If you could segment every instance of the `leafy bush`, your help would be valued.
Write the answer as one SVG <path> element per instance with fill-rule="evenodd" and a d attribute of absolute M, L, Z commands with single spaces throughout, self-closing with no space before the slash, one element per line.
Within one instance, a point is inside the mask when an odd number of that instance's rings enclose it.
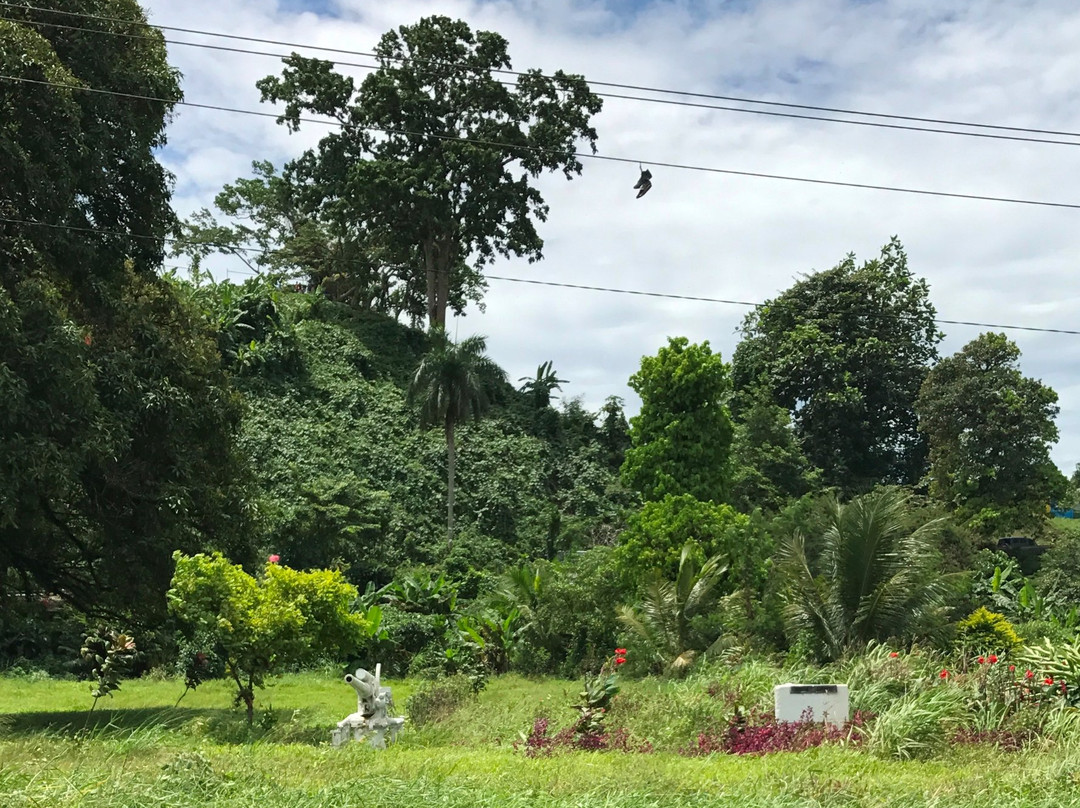
<path fill-rule="evenodd" d="M 973 651 L 1002 653 L 1010 651 L 1022 645 L 1023 641 L 1011 623 L 1000 613 L 993 612 L 981 606 L 958 624 L 959 639 L 963 646 Z"/>
<path fill-rule="evenodd" d="M 378 630 L 378 620 L 350 611 L 358 592 L 336 571 L 301 572 L 269 562 L 260 578 L 254 578 L 219 554 L 187 556 L 179 552 L 175 553 L 176 569 L 167 595 L 170 609 L 189 639 L 199 639 L 208 646 L 203 653 L 220 655 L 225 661 L 225 671 L 237 686 L 237 702 L 246 705 L 249 726 L 253 722 L 255 688 L 263 686 L 266 678 L 288 665 L 310 663 L 327 656 L 355 653 L 360 645 Z"/>
<path fill-rule="evenodd" d="M 616 644 L 618 631 L 614 607 L 630 594 L 616 568 L 613 549 L 609 547 L 596 547 L 576 554 L 563 561 L 538 564 L 531 576 L 521 568 L 508 572 L 500 586 L 499 594 L 507 604 L 517 608 L 522 615 L 518 646 L 513 659 L 514 667 L 527 672 L 556 672 L 569 678 L 576 678 L 586 670 L 594 670 L 603 662 L 609 649 Z"/>
<path fill-rule="evenodd" d="M 458 674 L 426 683 L 412 693 L 407 700 L 406 709 L 410 722 L 419 727 L 445 720 L 476 697 L 476 693 L 472 681 L 466 676 Z"/>
<path fill-rule="evenodd" d="M 698 500 L 687 494 L 677 496 L 669 495 L 658 501 L 646 502 L 638 513 L 630 518 L 626 531 L 620 536 L 619 561 L 624 570 L 636 579 L 655 570 L 672 579 L 677 573 L 683 548 L 689 540 L 698 546 L 694 560 L 699 564 L 709 557 L 719 555 L 730 570 L 729 580 L 725 583 L 725 594 L 741 587 L 755 589 L 765 582 L 766 560 L 771 549 L 771 543 L 762 526 L 746 515 L 737 513 L 731 506 Z"/>
<path fill-rule="evenodd" d="M 1039 588 L 1048 592 L 1053 592 L 1063 600 L 1073 603 L 1080 603 L 1080 532 L 1060 530 L 1052 545 L 1042 557 L 1040 570 L 1038 576 Z"/>
<path fill-rule="evenodd" d="M 386 639 L 378 643 L 377 652 L 387 672 L 393 675 L 402 675 L 409 670 L 413 657 L 423 651 L 424 659 L 430 660 L 432 655 L 441 653 L 446 646 L 447 615 L 427 614 L 405 611 L 398 607 L 389 605 L 383 608 L 381 627 L 386 633 Z"/>

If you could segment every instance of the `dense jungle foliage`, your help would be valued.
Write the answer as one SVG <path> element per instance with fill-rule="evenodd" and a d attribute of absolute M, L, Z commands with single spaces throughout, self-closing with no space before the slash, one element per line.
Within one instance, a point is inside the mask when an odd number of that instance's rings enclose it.
<path fill-rule="evenodd" d="M 981 334 L 952 357 L 941 357 L 930 286 L 912 270 L 898 238 L 861 264 L 853 255 L 805 278 L 748 314 L 731 360 L 675 334 L 628 379 L 642 406 L 628 419 L 616 389 L 598 411 L 560 393 L 566 381 L 543 355 L 534 376 L 510 382 L 477 336 L 451 340 L 445 317 L 484 297 L 483 268 L 499 254 L 540 259 L 547 206 L 532 181 L 543 172 L 579 175 L 578 143 L 595 146 L 599 100 L 580 76 L 525 71 L 511 93 L 492 76 L 510 65 L 505 39 L 440 16 L 386 33 L 376 49 L 379 65 L 359 86 L 323 61 L 289 57 L 282 72 L 257 83 L 265 98 L 287 104 L 282 122 L 295 130 L 308 109 L 337 111 L 344 126 L 279 171 L 266 162 L 224 189 L 211 210 L 180 224 L 170 206 L 170 179 L 155 156 L 165 141 L 170 102 L 128 103 L 78 90 L 77 81 L 153 98 L 180 96 L 159 32 L 105 48 L 87 32 L 50 25 L 39 10 L 16 5 L 0 25 L 0 67 L 18 80 L 0 87 L 0 407 L 0 662 L 96 678 L 107 691 L 124 671 L 172 670 L 193 686 L 227 677 L 252 716 L 255 687 L 286 668 L 377 659 L 394 675 L 463 676 L 479 689 L 488 674 L 578 674 L 611 664 L 611 648 L 632 646 L 622 672 L 679 676 L 732 648 L 827 663 L 875 643 L 996 652 L 1023 642 L 1073 645 L 1078 626 L 1077 532 L 1048 517 L 1048 504 L 1076 502 L 1080 477 L 1066 478 L 1049 459 L 1058 408 L 1055 391 L 1021 371 L 1019 349 L 1002 334 Z M 136 0 L 40 0 L 45 7 L 101 14 L 119 34 L 146 22 Z M 216 281 L 207 269 L 218 253 L 252 249 L 266 273 L 240 284 Z M 461 119 L 498 133 L 481 143 L 425 137 Z M 191 266 L 186 278 L 163 270 L 166 243 Z M 1039 540 L 1034 547 L 995 545 L 1011 533 Z M 401 128 L 402 109 L 421 122 Z"/>

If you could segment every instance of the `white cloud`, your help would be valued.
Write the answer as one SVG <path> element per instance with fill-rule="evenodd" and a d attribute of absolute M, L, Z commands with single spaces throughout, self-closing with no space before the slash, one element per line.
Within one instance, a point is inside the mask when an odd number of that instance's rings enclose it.
<path fill-rule="evenodd" d="M 515 68 L 569 69 L 600 80 L 939 118 L 1079 132 L 1080 8 L 1071 0 L 1042 0 L 1013 4 L 928 0 L 777 0 L 728 4 L 689 2 L 622 2 L 414 0 L 337 0 L 335 17 L 282 12 L 276 4 L 253 0 L 148 0 L 154 23 L 368 51 L 383 31 L 435 12 L 465 19 L 476 28 L 499 30 L 510 42 Z M 500 261 L 490 272 L 557 281 L 753 301 L 774 295 L 802 273 L 831 266 L 853 250 L 860 260 L 874 256 L 893 233 L 904 241 L 913 271 L 927 278 L 942 318 L 1075 329 L 1080 283 L 1074 260 L 1080 252 L 1080 211 L 915 196 L 656 168 L 653 191 L 640 201 L 632 198 L 637 166 L 588 160 L 584 175 L 571 183 L 549 176 L 540 183 L 552 213 L 541 229 L 547 248 L 544 262 Z M 651 161 L 1020 198 L 1080 203 L 1080 148 L 885 130 L 609 99 L 597 120 L 602 154 Z M 492 282 L 485 314 L 470 313 L 458 329 L 487 333 L 491 354 L 517 379 L 548 358 L 570 383 L 564 390 L 595 407 L 609 394 L 627 395 L 626 378 L 672 334 L 707 340 L 729 358 L 745 308 Z M 183 108 L 173 126 L 165 159 L 177 176 L 176 204 L 182 215 L 209 202 L 221 185 L 244 173 L 253 158 L 285 162 L 324 134 L 313 126 L 292 137 L 272 120 Z M 1062 438 L 1054 457 L 1066 472 L 1080 459 L 1080 336 L 1009 332 L 1024 351 L 1023 368 L 1059 390 Z M 255 79 L 281 69 L 274 59 L 172 46 L 170 56 L 183 72 L 188 101 L 260 109 Z M 944 350 L 952 352 L 977 335 L 979 329 L 949 325 Z M 285 48 L 236 43 L 240 47 L 282 52 Z M 174 33 L 169 38 L 205 41 L 193 35 Z"/>

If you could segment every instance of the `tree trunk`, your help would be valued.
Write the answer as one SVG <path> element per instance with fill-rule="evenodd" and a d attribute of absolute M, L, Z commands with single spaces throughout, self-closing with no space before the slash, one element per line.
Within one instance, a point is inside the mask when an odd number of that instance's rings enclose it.
<path fill-rule="evenodd" d="M 428 321 L 429 327 L 441 326 L 445 328 L 445 312 L 440 323 L 438 316 L 436 275 L 438 270 L 437 265 L 435 244 L 433 239 L 429 238 L 423 242 L 423 247 L 425 274 L 425 283 Z"/>
<path fill-rule="evenodd" d="M 445 430 L 448 454 L 447 459 L 448 486 L 447 497 L 447 557 L 452 553 L 454 529 L 454 506 L 456 451 L 454 433 L 454 423 L 448 419 L 445 426 Z"/>
<path fill-rule="evenodd" d="M 436 293 L 437 309 L 436 316 L 441 327 L 445 329 L 446 320 L 449 298 L 449 277 L 451 269 L 451 263 L 452 249 L 450 237 L 442 237 L 436 255 Z"/>
<path fill-rule="evenodd" d="M 445 329 L 449 295 L 449 279 L 453 249 L 451 237 L 428 237 L 424 242 L 423 246 L 429 327 Z"/>

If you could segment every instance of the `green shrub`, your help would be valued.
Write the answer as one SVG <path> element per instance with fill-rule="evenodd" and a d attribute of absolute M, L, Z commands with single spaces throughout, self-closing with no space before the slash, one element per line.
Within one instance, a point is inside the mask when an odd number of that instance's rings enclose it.
<path fill-rule="evenodd" d="M 1023 644 L 1023 639 L 1019 636 L 1014 627 L 1002 614 L 990 611 L 984 607 L 980 607 L 958 624 L 959 641 L 967 649 L 980 652 L 1007 652 L 1016 648 Z"/>
<path fill-rule="evenodd" d="M 1048 620 L 1030 620 L 1018 624 L 1016 628 L 1026 645 L 1040 644 L 1043 640 L 1048 640 L 1055 644 L 1069 642 L 1075 639 L 1077 635 L 1076 630 Z"/>
<path fill-rule="evenodd" d="M 427 683 L 412 693 L 406 701 L 406 710 L 410 721 L 414 726 L 420 727 L 444 720 L 475 698 L 476 694 L 472 681 L 465 675 L 455 675 Z"/>
<path fill-rule="evenodd" d="M 378 610 L 372 609 L 369 616 L 350 611 L 359 594 L 338 571 L 301 572 L 269 562 L 257 579 L 219 554 L 187 556 L 179 552 L 174 553 L 176 568 L 167 596 L 170 610 L 187 638 L 205 643 L 205 654 L 221 656 L 227 676 L 237 685 L 237 702 L 245 704 L 249 726 L 253 723 L 255 688 L 264 686 L 267 677 L 282 672 L 287 666 L 314 662 L 322 657 L 352 654 L 378 630 Z"/>

